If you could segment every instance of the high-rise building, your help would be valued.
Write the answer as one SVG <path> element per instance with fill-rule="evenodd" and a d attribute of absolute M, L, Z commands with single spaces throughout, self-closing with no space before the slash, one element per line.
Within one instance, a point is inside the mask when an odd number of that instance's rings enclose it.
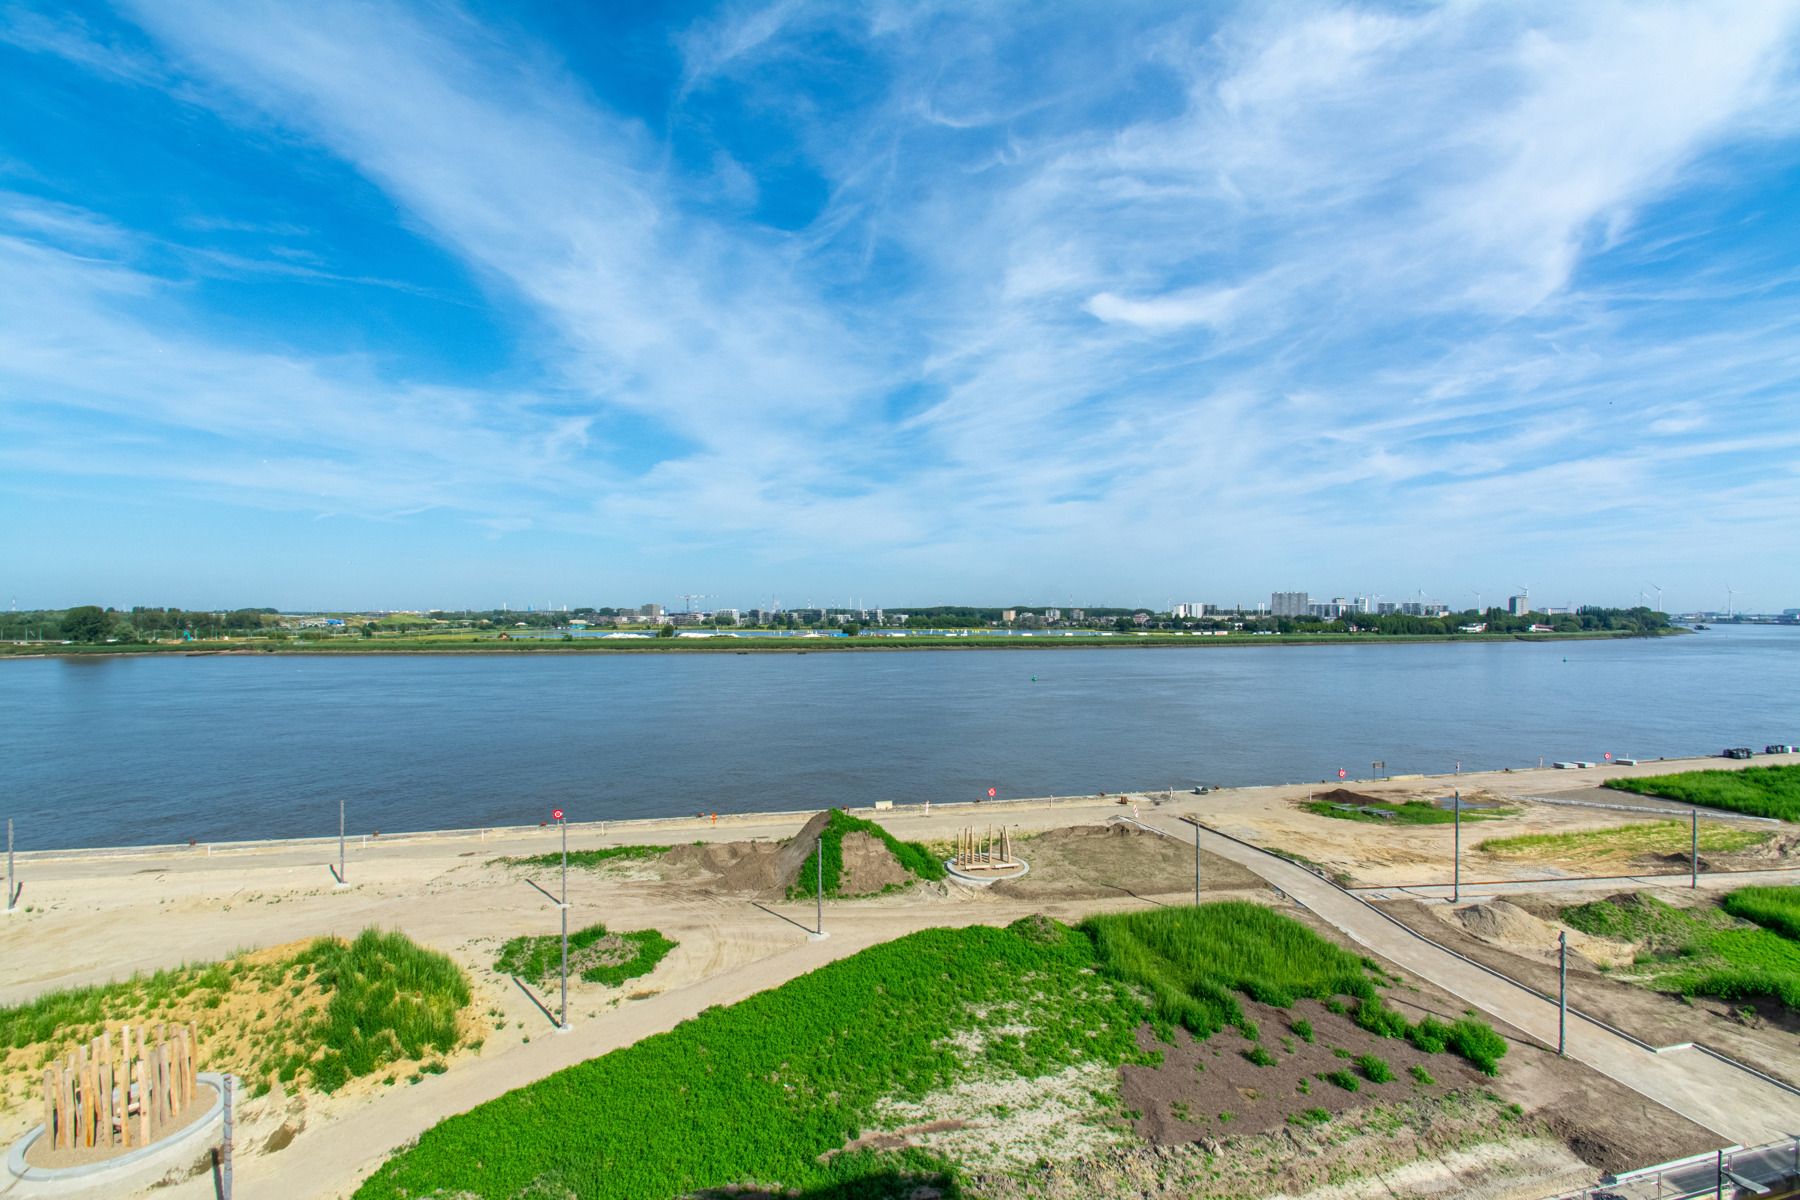
<path fill-rule="evenodd" d="M 1297 592 L 1275 592 L 1271 594 L 1270 609 L 1273 616 L 1303 617 L 1309 615 L 1310 601 L 1309 594 L 1303 591 Z"/>
<path fill-rule="evenodd" d="M 1515 595 L 1508 598 L 1507 610 L 1510 615 L 1519 616 L 1526 615 L 1530 610 L 1530 605 L 1527 597 Z"/>
<path fill-rule="evenodd" d="M 641 616 L 652 618 L 659 618 L 663 616 L 665 611 L 663 605 L 656 603 L 650 603 L 640 606 L 638 611 Z"/>

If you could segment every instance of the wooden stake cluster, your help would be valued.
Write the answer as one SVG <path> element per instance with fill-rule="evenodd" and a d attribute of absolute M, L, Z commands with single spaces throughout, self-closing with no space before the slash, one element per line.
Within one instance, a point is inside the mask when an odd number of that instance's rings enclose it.
<path fill-rule="evenodd" d="M 959 870 L 1013 870 L 1022 865 L 1012 857 L 1009 832 L 1003 826 L 997 831 L 991 826 L 985 831 L 979 833 L 972 828 L 965 828 L 959 833 L 958 847 L 954 862 Z"/>
<path fill-rule="evenodd" d="M 117 1051 L 111 1033 L 104 1032 L 44 1070 L 44 1127 L 52 1149 L 127 1148 L 146 1145 L 160 1138 L 197 1095 L 197 1032 L 192 1023 L 170 1027 L 159 1023 L 153 1031 L 147 1026 L 136 1033 L 128 1024 L 121 1029 Z"/>

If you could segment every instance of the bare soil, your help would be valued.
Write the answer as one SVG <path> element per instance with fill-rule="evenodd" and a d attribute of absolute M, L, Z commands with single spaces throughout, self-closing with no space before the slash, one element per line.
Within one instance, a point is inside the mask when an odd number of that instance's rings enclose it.
<path fill-rule="evenodd" d="M 1656 1047 L 1698 1041 L 1790 1084 L 1800 1087 L 1800 1018 L 1777 1003 L 1728 1002 L 1701 997 L 1682 999 L 1612 979 L 1600 971 L 1588 952 L 1594 946 L 1615 946 L 1602 938 L 1578 942 L 1579 931 L 1570 931 L 1569 987 L 1570 1005 Z M 1548 995 L 1559 987 L 1554 924 L 1544 918 L 1554 916 L 1561 902 L 1577 903 L 1595 898 L 1589 893 L 1559 898 L 1550 893 L 1510 897 L 1512 905 L 1542 921 L 1549 938 L 1532 943 L 1498 941 L 1480 936 L 1450 906 L 1407 899 L 1380 902 L 1387 914 L 1442 945 Z"/>
<path fill-rule="evenodd" d="M 915 878 L 894 856 L 883 841 L 867 833 L 857 831 L 845 834 L 841 841 L 842 870 L 838 894 L 845 896 L 857 896 L 877 894 L 891 887 L 905 886 Z"/>
<path fill-rule="evenodd" d="M 800 870 L 829 821 L 829 813 L 821 812 L 811 817 L 796 835 L 784 841 L 745 841 L 676 846 L 663 856 L 664 879 L 692 878 L 695 871 L 701 872 L 706 890 L 781 898 L 796 881 Z"/>
<path fill-rule="evenodd" d="M 1426 1054 L 1403 1040 L 1380 1038 L 1314 1000 L 1300 1000 L 1289 1011 L 1241 999 L 1246 1016 L 1258 1026 L 1261 1041 L 1252 1041 L 1233 1028 L 1198 1042 L 1178 1027 L 1174 1045 L 1157 1043 L 1147 1025 L 1138 1032 L 1140 1049 L 1162 1051 L 1163 1063 L 1153 1067 L 1129 1065 L 1122 1068 L 1122 1095 L 1127 1107 L 1141 1114 L 1132 1123 L 1137 1134 L 1154 1144 L 1174 1144 L 1282 1129 L 1291 1117 L 1314 1109 L 1337 1115 L 1396 1100 L 1440 1097 L 1456 1089 L 1486 1091 L 1490 1080 L 1453 1054 Z M 1360 1075 L 1352 1060 L 1363 1053 L 1377 1055 L 1392 1068 L 1393 1081 L 1377 1084 Z M 1354 1093 L 1318 1077 L 1348 1069 L 1360 1086 Z M 1291 1031 L 1295 1020 L 1309 1021 L 1315 1034 L 1312 1044 Z M 1259 1067 L 1247 1057 L 1259 1045 L 1277 1062 Z M 1415 1066 L 1424 1068 L 1436 1082 L 1427 1085 L 1410 1078 L 1408 1070 Z"/>
<path fill-rule="evenodd" d="M 1191 897 L 1194 873 L 1193 847 L 1129 824 L 1075 825 L 1014 842 L 1014 853 L 1029 862 L 1031 872 L 1022 878 L 997 882 L 988 889 L 995 897 L 1034 901 L 1185 894 Z M 1203 851 L 1201 865 L 1204 891 L 1267 889 L 1261 879 L 1235 863 Z"/>

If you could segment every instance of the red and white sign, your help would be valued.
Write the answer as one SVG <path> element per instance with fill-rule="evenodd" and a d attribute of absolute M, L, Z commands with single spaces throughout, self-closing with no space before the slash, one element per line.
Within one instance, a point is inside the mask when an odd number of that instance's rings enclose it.
<path fill-rule="evenodd" d="M 989 798 L 994 798 L 997 793 L 995 787 L 989 787 L 987 790 L 987 794 Z"/>
<path fill-rule="evenodd" d="M 552 810 L 552 816 L 553 820 L 560 821 L 564 819 L 564 810 L 560 808 Z"/>
<path fill-rule="evenodd" d="M 1337 776 L 1339 779 L 1343 779 L 1347 777 L 1347 771 L 1340 767 L 1337 772 Z"/>
<path fill-rule="evenodd" d="M 1613 757 L 1612 752 L 1606 752 L 1604 755 L 1604 759 L 1607 761 L 1611 761 Z"/>

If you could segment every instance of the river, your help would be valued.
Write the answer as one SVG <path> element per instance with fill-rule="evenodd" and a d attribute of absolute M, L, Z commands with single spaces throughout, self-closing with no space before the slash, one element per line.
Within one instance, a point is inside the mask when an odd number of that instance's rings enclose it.
<path fill-rule="evenodd" d="M 1733 626 L 1676 638 L 1598 641 L 800 654 L 90 657 L 0 661 L 0 815 L 17 819 L 20 850 L 334 834 L 341 795 L 354 833 L 534 823 L 558 805 L 580 820 L 979 798 L 991 786 L 1003 797 L 1301 781 L 1367 773 L 1378 759 L 1389 773 L 1492 769 L 1571 757 L 1709 755 L 1728 745 L 1800 742 L 1800 628 Z"/>

